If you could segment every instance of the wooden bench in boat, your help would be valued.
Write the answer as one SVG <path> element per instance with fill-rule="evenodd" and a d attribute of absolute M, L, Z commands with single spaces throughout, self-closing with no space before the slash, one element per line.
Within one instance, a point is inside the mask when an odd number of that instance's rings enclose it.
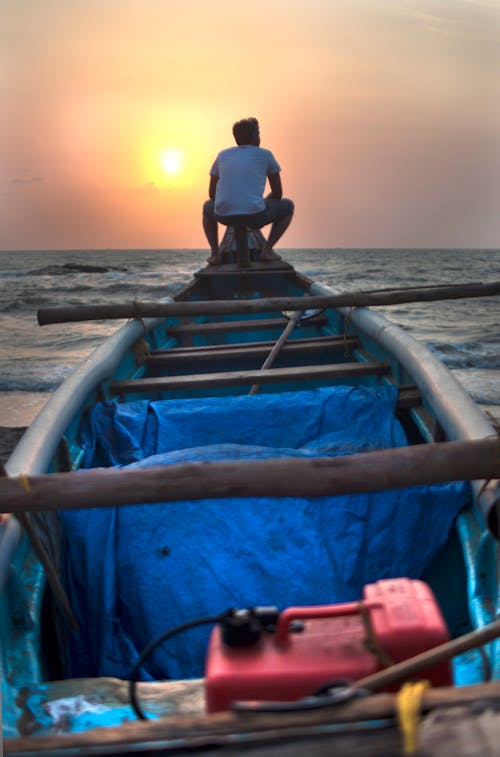
<path fill-rule="evenodd" d="M 278 318 L 256 319 L 195 323 L 182 324 L 169 327 L 167 331 L 168 335 L 174 337 L 178 337 L 191 335 L 207 335 L 278 329 L 283 329 L 289 321 L 283 317 Z M 307 319 L 307 327 L 321 327 L 328 325 L 328 320 L 325 314 L 320 314 Z"/>
<path fill-rule="evenodd" d="M 348 378 L 370 376 L 381 376 L 389 374 L 392 368 L 388 361 L 376 362 L 355 362 L 314 366 L 264 369 L 231 372 L 144 378 L 140 379 L 120 380 L 111 381 L 109 387 L 111 393 L 122 396 L 126 393 L 141 393 L 168 390 L 179 390 L 236 386 L 285 382 L 323 380 L 327 379 L 336 380 L 343 380 Z"/>
<path fill-rule="evenodd" d="M 398 394 L 397 409 L 401 410 L 419 407 L 422 403 L 422 398 L 419 388 L 413 385 L 402 385 L 398 387 Z"/>
<path fill-rule="evenodd" d="M 231 275 L 252 275 L 262 276 L 279 273 L 280 276 L 297 276 L 296 272 L 292 265 L 283 260 L 274 260 L 263 263 L 259 261 L 250 261 L 249 265 L 243 268 L 234 263 L 228 263 L 217 266 L 208 266 L 200 270 L 194 274 L 195 278 L 208 278 Z"/>
<path fill-rule="evenodd" d="M 180 347 L 162 350 L 155 350 L 150 353 L 145 360 L 146 364 L 152 366 L 166 365 L 195 360 L 201 362 L 230 358 L 235 360 L 248 357 L 265 358 L 275 343 L 274 341 L 264 341 L 260 342 L 241 342 L 230 344 L 199 346 Z M 302 357 L 313 354 L 334 351 L 349 353 L 361 347 L 361 340 L 355 336 L 346 337 L 340 336 L 322 336 L 316 337 L 292 340 L 283 345 L 281 352 L 287 355 L 296 355 Z"/>

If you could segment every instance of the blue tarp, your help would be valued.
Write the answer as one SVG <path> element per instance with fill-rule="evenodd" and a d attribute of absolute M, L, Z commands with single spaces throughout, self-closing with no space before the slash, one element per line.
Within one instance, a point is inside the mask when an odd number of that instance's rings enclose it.
<path fill-rule="evenodd" d="M 235 607 L 334 603 L 360 598 L 364 584 L 383 578 L 399 576 L 420 577 L 447 538 L 455 516 L 468 500 L 468 488 L 461 483 L 352 496 L 312 498 L 256 498 L 194 501 L 63 512 L 62 517 L 67 542 L 67 580 L 73 606 L 83 632 L 71 638 L 71 676 L 127 676 L 140 651 L 154 638 L 180 623 Z M 406 444 L 405 435 L 394 414 L 397 391 L 390 387 L 368 388 L 336 387 L 304 392 L 155 402 L 143 401 L 125 404 L 104 403 L 91 410 L 83 432 L 87 468 L 96 465 L 129 465 L 133 467 L 194 461 L 337 455 Z M 143 668 L 143 678 L 182 678 L 202 675 L 209 628 L 204 627 L 179 635 L 157 650 Z"/>

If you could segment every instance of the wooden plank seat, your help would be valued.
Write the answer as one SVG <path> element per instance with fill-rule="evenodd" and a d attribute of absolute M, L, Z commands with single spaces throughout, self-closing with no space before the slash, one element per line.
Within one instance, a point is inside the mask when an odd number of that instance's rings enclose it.
<path fill-rule="evenodd" d="M 181 324 L 168 327 L 167 332 L 169 336 L 174 337 L 201 335 L 207 335 L 278 329 L 282 329 L 287 325 L 288 320 L 282 316 L 277 318 L 251 318 L 243 320 L 239 320 Z M 320 314 L 307 319 L 307 328 L 312 326 L 317 327 L 327 326 L 328 322 L 326 315 Z"/>
<path fill-rule="evenodd" d="M 118 380 L 110 382 L 109 388 L 111 393 L 122 396 L 127 393 L 147 393 L 168 390 L 194 390 L 202 388 L 212 388 L 286 382 L 324 380 L 344 380 L 349 378 L 369 376 L 382 376 L 390 373 L 391 367 L 388 361 L 381 362 L 354 362 L 316 366 L 277 368 L 202 374 L 144 378 L 142 379 Z"/>
<path fill-rule="evenodd" d="M 213 360 L 252 358 L 265 359 L 274 345 L 274 340 L 259 342 L 241 342 L 229 344 L 187 347 L 180 347 L 162 350 L 155 350 L 146 358 L 145 363 L 153 367 L 163 365 L 177 364 L 188 361 L 207 362 Z M 324 336 L 291 340 L 283 345 L 281 354 L 303 356 L 332 351 L 349 352 L 360 347 L 362 343 L 358 337 Z"/>
<path fill-rule="evenodd" d="M 397 404 L 398 410 L 408 409 L 418 407 L 421 405 L 422 401 L 420 390 L 415 385 L 402 385 L 398 387 L 398 400 Z"/>
<path fill-rule="evenodd" d="M 246 276 L 265 276 L 275 275 L 278 271 L 280 276 L 298 276 L 295 270 L 288 262 L 281 260 L 271 261 L 263 263 L 259 261 L 251 261 L 248 267 L 242 268 L 234 263 L 224 263 L 220 266 L 207 266 L 194 274 L 195 278 L 199 279 L 226 276 L 232 276 L 244 274 Z"/>

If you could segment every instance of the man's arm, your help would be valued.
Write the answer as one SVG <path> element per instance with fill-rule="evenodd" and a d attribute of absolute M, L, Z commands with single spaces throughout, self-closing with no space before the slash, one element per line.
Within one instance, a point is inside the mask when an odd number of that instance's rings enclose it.
<path fill-rule="evenodd" d="M 214 175 L 210 175 L 209 190 L 209 197 L 211 200 L 215 200 L 216 192 L 216 188 L 219 177 Z"/>
<path fill-rule="evenodd" d="M 269 174 L 268 178 L 271 190 L 271 191 L 267 196 L 268 199 L 281 199 L 283 194 L 282 189 L 282 185 L 279 171 L 278 173 Z"/>

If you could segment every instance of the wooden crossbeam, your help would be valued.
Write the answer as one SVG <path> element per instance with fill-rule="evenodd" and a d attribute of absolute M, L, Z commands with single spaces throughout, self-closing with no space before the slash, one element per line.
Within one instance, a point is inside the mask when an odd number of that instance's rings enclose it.
<path fill-rule="evenodd" d="M 212 345 L 205 347 L 184 347 L 153 351 L 146 359 L 147 365 L 166 365 L 195 360 L 200 361 L 220 360 L 230 358 L 235 360 L 252 357 L 257 359 L 266 357 L 276 342 L 270 341 L 256 342 L 218 345 Z M 309 339 L 292 340 L 283 346 L 282 353 L 288 355 L 297 355 L 301 356 L 323 352 L 340 351 L 351 351 L 361 346 L 361 340 L 357 337 L 318 337 Z"/>
<path fill-rule="evenodd" d="M 299 381 L 309 381 L 325 379 L 340 380 L 355 377 L 361 377 L 370 375 L 381 376 L 390 372 L 390 362 L 367 362 L 361 363 L 355 362 L 315 366 L 280 368 L 202 374 L 196 375 L 186 375 L 112 381 L 109 386 L 111 394 L 122 395 L 129 393 L 140 393 L 170 390 L 178 390 L 238 386 L 257 383 L 262 384 Z"/>
<path fill-rule="evenodd" d="M 286 318 L 280 317 L 279 318 L 259 319 L 249 319 L 238 321 L 225 321 L 215 322 L 193 323 L 170 326 L 168 329 L 168 336 L 177 337 L 192 335 L 210 335 L 230 333 L 254 331 L 278 329 L 282 330 L 286 326 L 288 322 Z M 321 327 L 328 324 L 328 318 L 324 315 L 312 316 L 307 321 L 307 326 Z"/>

